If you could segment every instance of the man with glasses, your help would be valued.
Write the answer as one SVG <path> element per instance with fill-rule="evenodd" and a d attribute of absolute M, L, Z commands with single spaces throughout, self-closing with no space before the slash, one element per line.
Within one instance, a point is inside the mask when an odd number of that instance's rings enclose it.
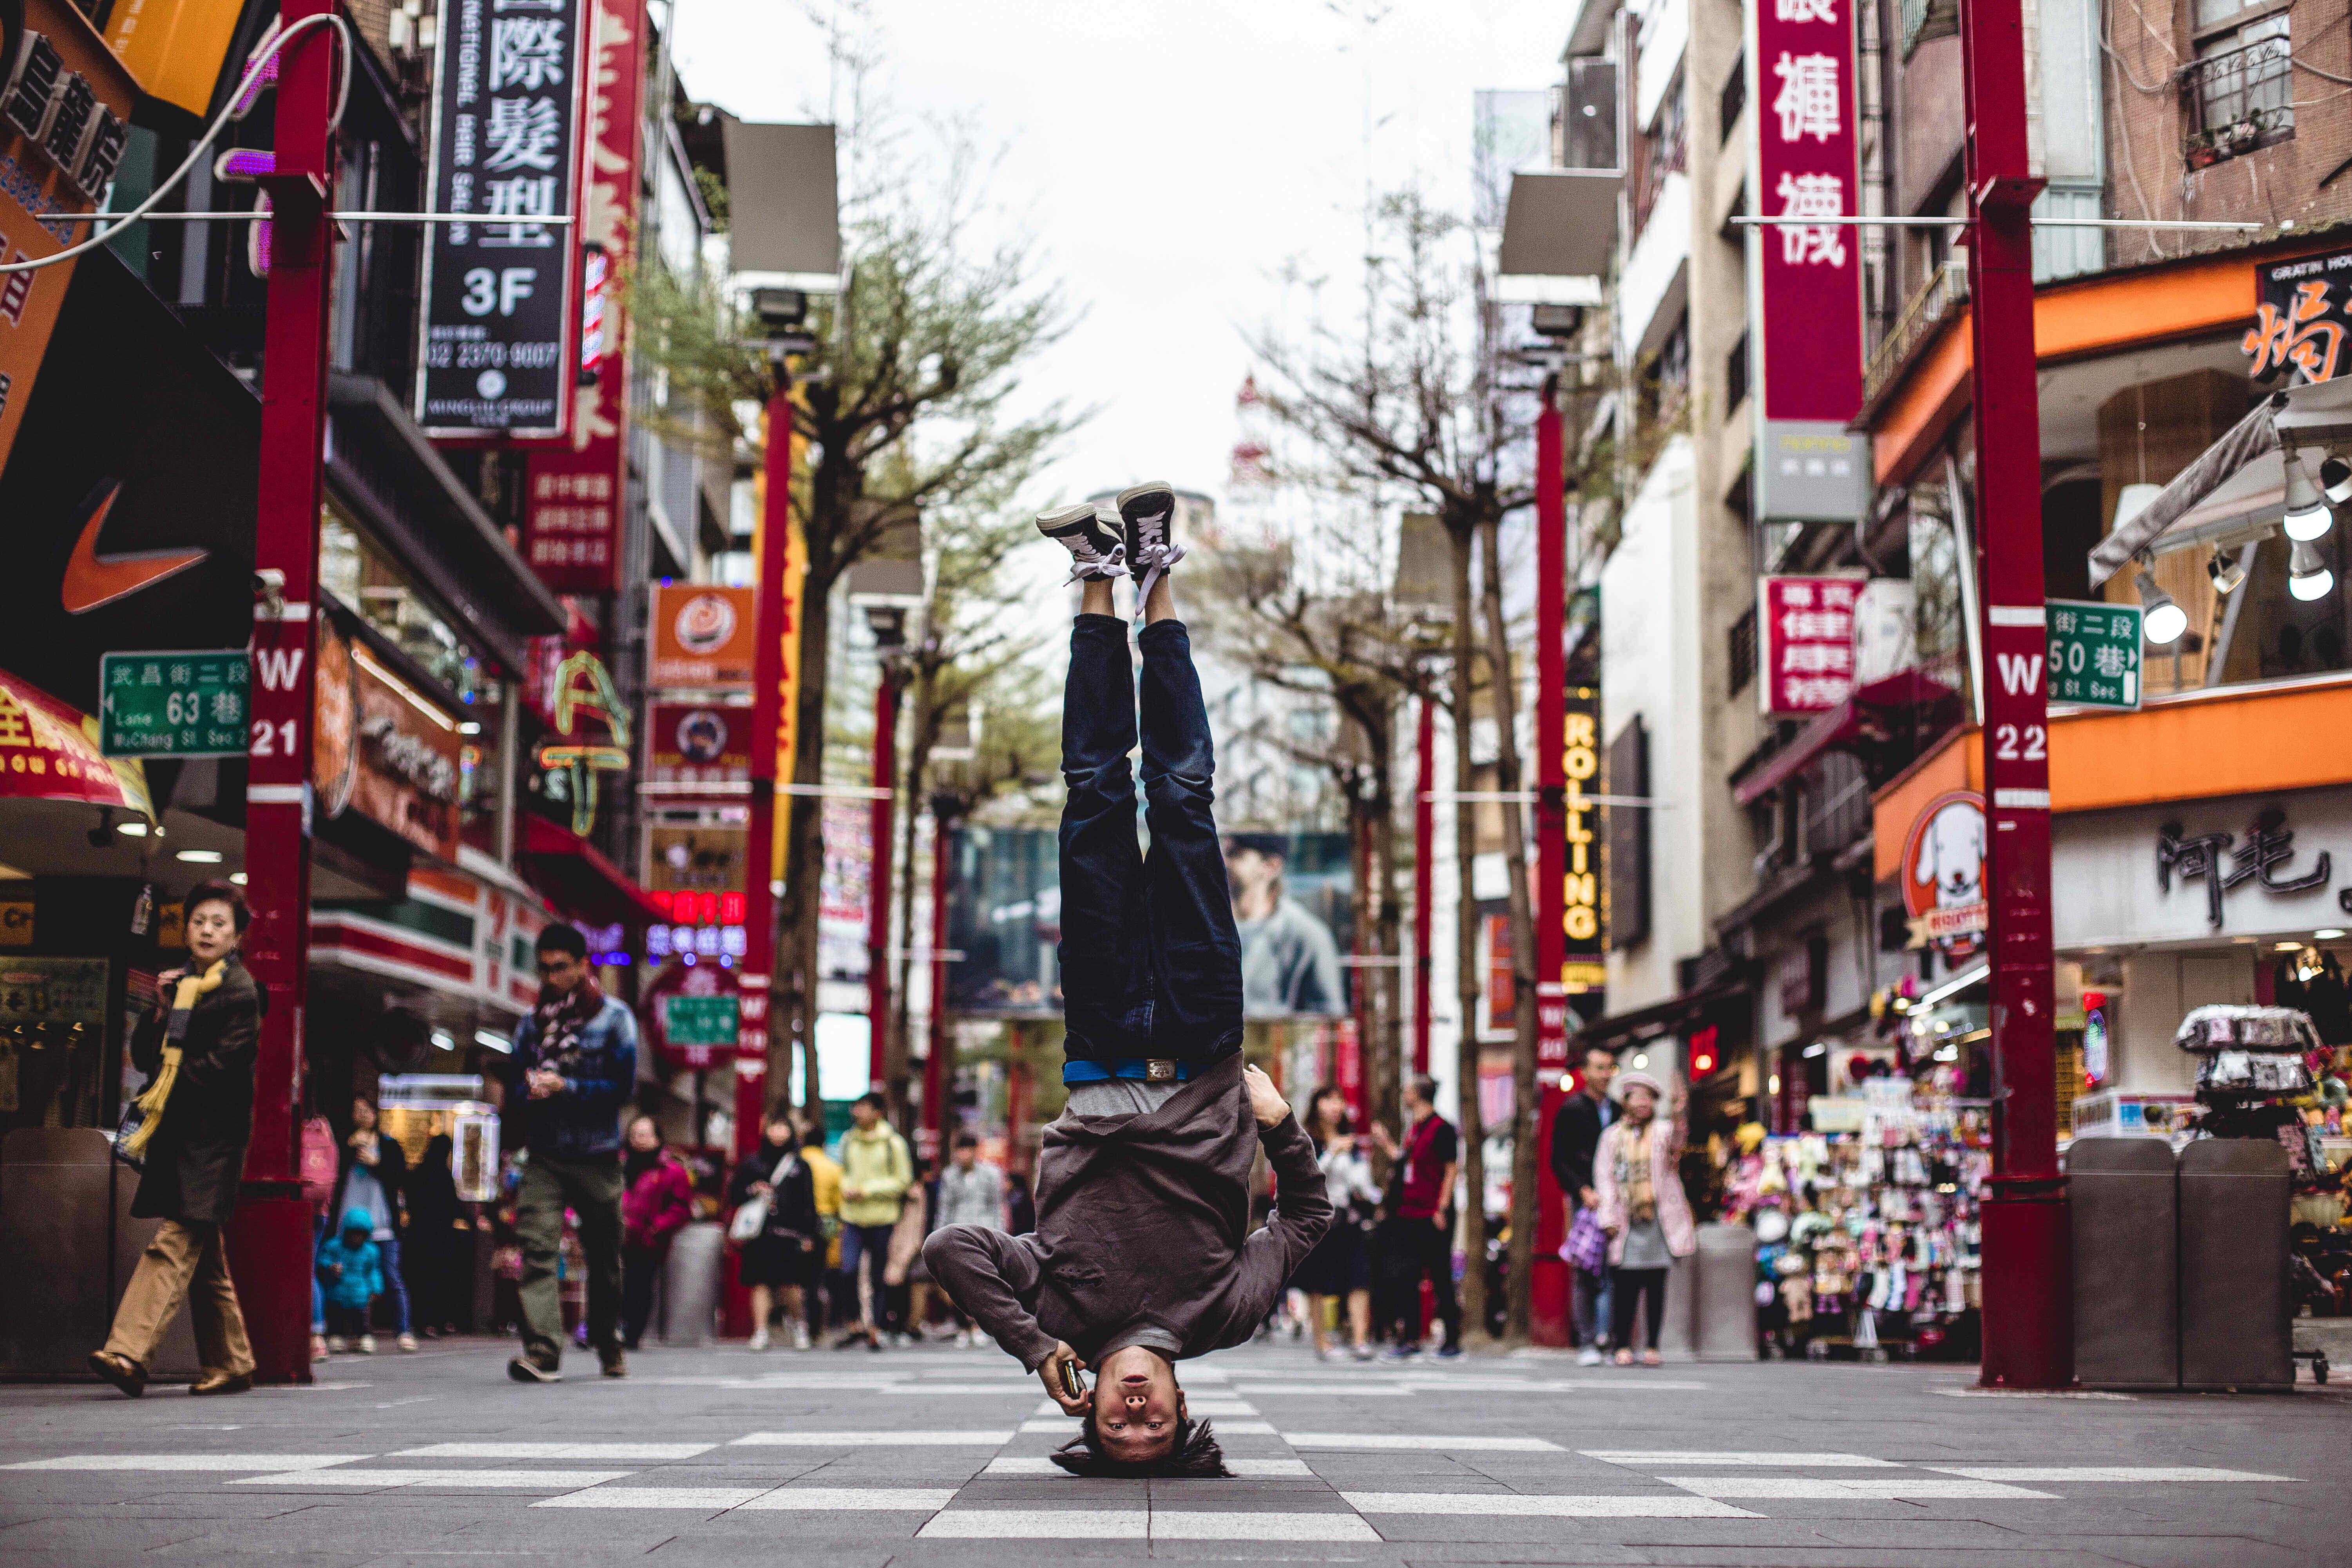
<path fill-rule="evenodd" d="M 558 1382 L 563 1336 L 558 1262 L 565 1210 L 574 1211 L 586 1268 L 588 1330 L 605 1377 L 627 1374 L 619 1337 L 623 1179 L 619 1113 L 631 1099 L 635 1082 L 636 1026 L 629 1008 L 604 993 L 590 974 L 585 940 L 575 928 L 560 922 L 543 929 L 535 943 L 541 990 L 538 1005 L 516 1030 L 513 1049 L 502 1064 L 508 1126 L 520 1125 L 520 1176 L 516 1223 L 522 1252 L 521 1297 L 523 1352 L 509 1363 L 509 1377 L 527 1384 Z"/>

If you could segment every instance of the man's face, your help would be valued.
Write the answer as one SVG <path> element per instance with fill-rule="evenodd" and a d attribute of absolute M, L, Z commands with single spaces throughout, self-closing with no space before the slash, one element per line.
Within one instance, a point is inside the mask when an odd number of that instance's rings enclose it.
<path fill-rule="evenodd" d="M 871 1131 L 880 1119 L 880 1112 L 869 1103 L 861 1100 L 854 1105 L 852 1113 L 855 1124 L 861 1131 Z"/>
<path fill-rule="evenodd" d="M 967 1146 L 956 1148 L 953 1155 L 954 1163 L 960 1170 L 969 1172 L 973 1168 L 976 1161 L 976 1149 Z"/>
<path fill-rule="evenodd" d="M 1409 1086 L 1402 1091 L 1402 1102 L 1407 1120 L 1417 1121 L 1426 1117 L 1431 1110 L 1430 1104 L 1412 1087 Z"/>
<path fill-rule="evenodd" d="M 1283 863 L 1279 858 L 1268 857 L 1253 848 L 1236 846 L 1228 848 L 1225 856 L 1231 887 L 1237 893 L 1255 893 L 1264 889 L 1280 874 Z"/>
<path fill-rule="evenodd" d="M 1615 1058 L 1607 1052 L 1594 1050 L 1587 1054 L 1584 1069 L 1587 1091 L 1597 1099 L 1604 1096 L 1617 1071 Z"/>
<path fill-rule="evenodd" d="M 1161 1458 L 1172 1450 L 1178 1427 L 1184 1417 L 1184 1397 L 1176 1381 L 1172 1363 L 1139 1345 L 1113 1352 L 1099 1366 L 1093 1395 L 1097 1432 L 1106 1451 L 1120 1463 L 1136 1464 Z"/>
<path fill-rule="evenodd" d="M 584 958 L 559 951 L 542 950 L 536 955 L 541 985 L 560 994 L 571 994 L 587 978 L 588 970 Z"/>

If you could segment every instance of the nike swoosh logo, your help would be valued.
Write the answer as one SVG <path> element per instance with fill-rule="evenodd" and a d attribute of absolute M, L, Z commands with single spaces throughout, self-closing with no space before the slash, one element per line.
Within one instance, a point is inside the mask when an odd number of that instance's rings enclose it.
<path fill-rule="evenodd" d="M 82 615 L 121 599 L 204 561 L 210 552 L 203 549 L 165 549 L 100 554 L 97 542 L 120 489 L 120 480 L 101 480 L 82 505 L 87 515 L 67 564 L 60 589 L 63 606 L 69 615 Z"/>

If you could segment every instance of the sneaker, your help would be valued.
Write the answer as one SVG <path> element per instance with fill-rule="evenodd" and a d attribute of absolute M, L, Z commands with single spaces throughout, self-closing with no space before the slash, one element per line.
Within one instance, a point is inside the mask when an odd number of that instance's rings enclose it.
<path fill-rule="evenodd" d="M 1355 1345 L 1351 1352 L 1352 1359 L 1360 1363 L 1370 1362 L 1374 1359 L 1375 1352 L 1370 1343 Z"/>
<path fill-rule="evenodd" d="M 404 1332 L 399 1335 L 396 1342 L 400 1351 L 404 1352 L 415 1352 L 419 1348 L 417 1337 L 412 1332 Z"/>
<path fill-rule="evenodd" d="M 376 1352 L 378 1347 L 375 1337 L 372 1333 L 362 1335 L 357 1342 L 356 1348 L 358 1353 L 371 1355 Z"/>
<path fill-rule="evenodd" d="M 891 1333 L 888 1337 L 888 1342 L 891 1347 L 897 1349 L 909 1348 L 913 1342 L 908 1334 L 902 1331 Z"/>
<path fill-rule="evenodd" d="M 344 1353 L 348 1348 L 348 1342 L 344 1336 L 337 1335 L 329 1335 L 324 1342 L 324 1348 L 328 1353 Z"/>
<path fill-rule="evenodd" d="M 313 1363 L 322 1363 L 328 1359 L 330 1353 L 328 1342 L 323 1336 L 312 1335 L 310 1346 L 310 1359 Z"/>
<path fill-rule="evenodd" d="M 954 1339 L 954 1346 L 959 1349 L 970 1349 L 971 1344 L 971 1332 L 968 1330 L 958 1330 Z"/>
<path fill-rule="evenodd" d="M 1184 558 L 1185 549 L 1173 541 L 1175 499 L 1171 486 L 1166 481 L 1150 481 L 1120 492 L 1117 500 L 1126 542 L 1126 559 L 1132 568 L 1144 572 L 1139 586 L 1139 615 L 1142 600 L 1167 569 Z"/>
<path fill-rule="evenodd" d="M 762 1323 L 751 1337 L 747 1348 L 751 1352 L 763 1352 L 770 1348 L 771 1340 L 768 1327 Z"/>
<path fill-rule="evenodd" d="M 606 1378 L 616 1379 L 625 1378 L 628 1374 L 625 1353 L 619 1347 L 609 1347 L 600 1351 L 599 1355 L 601 1375 Z"/>
<path fill-rule="evenodd" d="M 1078 503 L 1038 515 L 1037 529 L 1069 551 L 1074 560 L 1067 584 L 1086 579 L 1111 580 L 1128 574 L 1127 553 L 1117 531 L 1107 525 L 1092 503 Z"/>
<path fill-rule="evenodd" d="M 1603 1357 L 1598 1346 L 1588 1343 L 1579 1352 L 1578 1365 L 1584 1367 L 1601 1366 L 1603 1363 Z"/>
<path fill-rule="evenodd" d="M 812 1348 L 812 1337 L 804 1323 L 795 1325 L 793 1331 L 793 1348 L 798 1351 L 806 1351 Z"/>
<path fill-rule="evenodd" d="M 1435 1353 L 1438 1359 L 1450 1361 L 1461 1357 L 1464 1352 L 1460 1344 L 1449 1343 L 1442 1346 Z"/>
<path fill-rule="evenodd" d="M 1385 1352 L 1382 1359 L 1392 1362 L 1409 1360 L 1420 1354 L 1420 1346 L 1416 1343 L 1405 1343 L 1392 1346 Z"/>
<path fill-rule="evenodd" d="M 511 1360 L 507 1365 L 510 1380 L 521 1383 L 552 1384 L 561 1381 L 561 1373 L 553 1358 L 545 1358 L 535 1352 L 527 1352 Z"/>

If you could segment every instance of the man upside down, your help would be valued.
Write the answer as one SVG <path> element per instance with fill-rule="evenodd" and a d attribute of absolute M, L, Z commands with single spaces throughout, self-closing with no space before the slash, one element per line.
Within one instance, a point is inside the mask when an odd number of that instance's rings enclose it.
<path fill-rule="evenodd" d="M 961 1309 L 1043 1381 L 1049 1396 L 1082 1426 L 1054 1460 L 1076 1475 L 1193 1477 L 1227 1474 L 1209 1424 L 1190 1417 L 1174 1363 L 1248 1341 L 1332 1215 L 1312 1144 L 1266 1075 L 1242 1063 L 1242 961 L 1213 805 L 1213 748 L 1185 626 L 1177 617 L 1166 570 L 1184 554 L 1172 540 L 1173 491 L 1153 483 L 1120 494 L 1117 531 L 1085 503 L 1040 517 L 1040 530 L 1071 550 L 1083 599 L 1073 630 L 1064 721 L 1065 807 L 1059 837 L 1067 1110 L 1045 1130 L 1037 1167 L 1035 1232 L 1017 1237 L 979 1226 L 945 1226 L 926 1242 L 926 1264 Z M 1138 744 L 1138 697 L 1125 622 L 1114 616 L 1113 583 L 1139 566 L 1142 777 L 1150 853 L 1138 848 L 1129 752 Z M 1249 1234 L 1249 1172 L 1261 1143 L 1277 1181 L 1276 1212 L 1264 1228 Z M 1097 1374 L 1088 1390 L 1065 1368 Z"/>

